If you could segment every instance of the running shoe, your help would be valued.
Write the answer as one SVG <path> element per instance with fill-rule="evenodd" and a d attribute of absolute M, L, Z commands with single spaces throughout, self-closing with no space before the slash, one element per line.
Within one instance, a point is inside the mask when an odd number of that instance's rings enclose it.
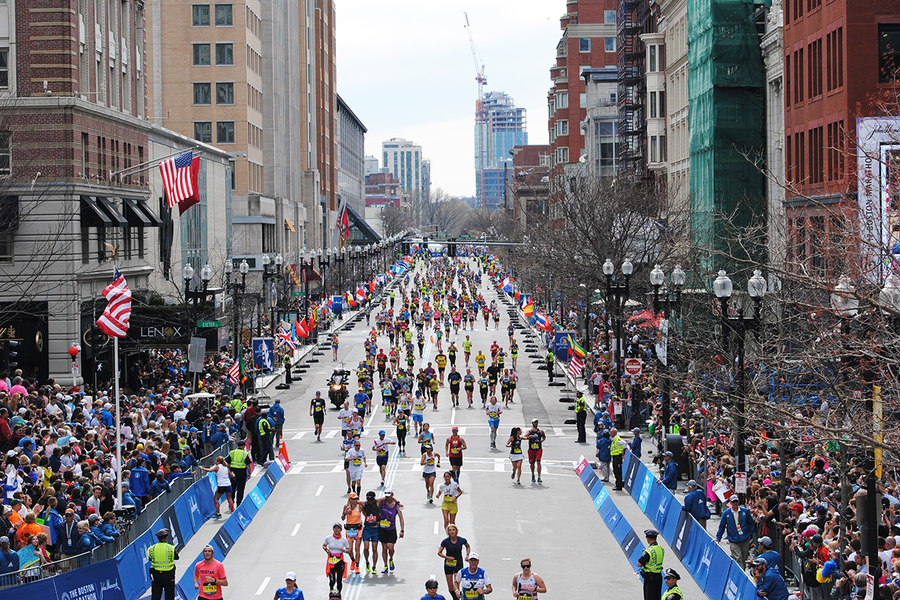
<path fill-rule="evenodd" d="M 357 566 L 355 561 L 351 561 L 350 570 L 351 571 L 357 570 L 356 569 Z"/>
<path fill-rule="evenodd" d="M 534 483 L 536 480 L 534 476 L 533 475 L 531 481 Z"/>
<path fill-rule="evenodd" d="M 369 563 L 367 563 L 366 566 L 366 573 L 368 574 L 372 574 L 373 572 Z"/>
<path fill-rule="evenodd" d="M 389 569 L 386 565 L 382 572 L 383 574 L 387 574 L 389 570 Z"/>
<path fill-rule="evenodd" d="M 513 473 L 515 472 L 511 473 L 511 479 L 515 479 L 515 473 Z"/>
<path fill-rule="evenodd" d="M 542 482 L 541 478 L 538 478 L 537 481 L 537 483 L 542 483 Z"/>
<path fill-rule="evenodd" d="M 218 511 L 215 515 L 215 518 L 219 519 L 222 518 L 222 514 L 219 512 Z"/>
<path fill-rule="evenodd" d="M 393 560 L 390 560 L 389 567 L 390 571 L 393 571 L 394 569 L 394 565 Z"/>

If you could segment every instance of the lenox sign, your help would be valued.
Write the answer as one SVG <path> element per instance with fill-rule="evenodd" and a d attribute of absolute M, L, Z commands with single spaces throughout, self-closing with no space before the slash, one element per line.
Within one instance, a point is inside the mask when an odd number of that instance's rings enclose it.
<path fill-rule="evenodd" d="M 181 326 L 153 326 L 149 327 L 138 327 L 138 339 L 167 339 L 178 338 L 186 335 Z"/>

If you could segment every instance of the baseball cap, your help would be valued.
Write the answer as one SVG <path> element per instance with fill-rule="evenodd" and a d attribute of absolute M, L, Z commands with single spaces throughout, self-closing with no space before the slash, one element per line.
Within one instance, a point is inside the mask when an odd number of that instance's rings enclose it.
<path fill-rule="evenodd" d="M 791 506 L 792 511 L 793 510 L 800 510 L 800 511 L 804 510 L 804 509 L 803 505 L 799 503 L 796 503 Z"/>
<path fill-rule="evenodd" d="M 752 564 L 755 566 L 767 566 L 767 560 L 759 557 L 754 560 Z"/>
<path fill-rule="evenodd" d="M 338 528 L 343 529 L 343 527 L 342 523 L 338 522 L 335 522 L 333 526 L 333 528 Z"/>
<path fill-rule="evenodd" d="M 375 492 L 373 491 L 369 491 L 366 495 L 367 499 L 374 499 L 376 496 Z"/>
<path fill-rule="evenodd" d="M 696 480 L 691 479 L 693 480 L 689 480 L 687 484 L 688 487 L 698 487 Z"/>
<path fill-rule="evenodd" d="M 358 499 L 358 494 L 354 492 L 351 492 L 348 497 L 352 499 Z"/>
<path fill-rule="evenodd" d="M 385 430 L 381 430 L 377 433 L 380 435 L 384 435 L 386 434 Z"/>
<path fill-rule="evenodd" d="M 393 496 L 393 492 L 392 489 L 387 489 L 384 491 L 384 495 L 387 496 Z"/>
<path fill-rule="evenodd" d="M 666 451 L 664 454 L 664 457 L 673 458 L 674 458 L 674 454 L 670 451 Z"/>
<path fill-rule="evenodd" d="M 538 423 L 538 419 L 537 418 L 533 418 L 535 419 L 532 419 L 532 424 Z"/>
<path fill-rule="evenodd" d="M 458 427 L 454 427 L 456 426 L 452 427 L 452 431 L 454 432 L 458 432 Z"/>
<path fill-rule="evenodd" d="M 7 536 L 4 536 L 0 537 L 0 543 L 7 543 L 7 545 L 10 541 L 8 537 Z"/>
<path fill-rule="evenodd" d="M 759 537 L 758 542 L 762 545 L 768 547 L 772 547 L 772 542 L 771 538 L 767 536 L 764 536 L 760 538 Z"/>
<path fill-rule="evenodd" d="M 285 576 L 285 580 L 297 581 L 296 580 L 297 578 L 295 573 L 293 572 L 287 572 Z"/>
<path fill-rule="evenodd" d="M 470 553 L 467 560 L 480 560 L 480 558 L 478 554 L 473 552 L 471 553 Z"/>
<path fill-rule="evenodd" d="M 738 495 L 734 494 L 729 498 L 728 502 L 731 503 L 740 503 L 740 499 Z"/>

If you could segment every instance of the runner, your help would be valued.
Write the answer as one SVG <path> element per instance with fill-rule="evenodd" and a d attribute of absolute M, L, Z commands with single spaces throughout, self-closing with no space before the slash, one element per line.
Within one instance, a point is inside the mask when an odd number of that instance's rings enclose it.
<path fill-rule="evenodd" d="M 466 370 L 466 374 L 464 377 L 464 388 L 466 392 L 468 404 L 468 408 L 472 409 L 474 387 L 475 385 L 475 379 L 472 374 L 471 369 L 467 368 Z"/>
<path fill-rule="evenodd" d="M 479 375 L 484 375 L 484 370 L 485 366 L 486 358 L 483 351 L 479 350 L 479 351 L 475 358 L 477 367 L 479 371 Z"/>
<path fill-rule="evenodd" d="M 444 572 L 449 591 L 454 600 L 457 599 L 456 593 L 455 574 L 464 567 L 466 559 L 470 551 L 470 546 L 466 539 L 459 536 L 459 531 L 455 523 L 446 527 L 447 537 L 441 543 L 438 552 L 438 556 L 444 559 Z M 465 550 L 465 559 L 463 555 L 463 547 Z"/>
<path fill-rule="evenodd" d="M 381 475 L 381 486 L 385 485 L 385 478 L 388 461 L 388 445 L 395 445 L 395 442 L 389 438 L 385 437 L 386 433 L 383 429 L 379 431 L 379 437 L 373 442 L 373 449 L 376 453 L 376 464 L 379 466 Z"/>
<path fill-rule="evenodd" d="M 209 600 L 222 600 L 222 587 L 228 586 L 228 581 L 225 572 L 223 564 L 217 560 L 213 558 L 214 550 L 211 545 L 206 545 L 202 551 L 203 559 L 195 564 L 194 571 L 194 585 L 198 592 L 198 598 Z"/>
<path fill-rule="evenodd" d="M 223 457 L 218 455 L 214 466 L 209 468 L 201 467 L 199 468 L 206 472 L 215 472 L 217 487 L 214 497 L 214 502 L 216 510 L 215 518 L 221 518 L 222 516 L 220 509 L 219 501 L 222 495 L 225 495 L 229 506 L 230 512 L 233 513 L 235 508 L 232 495 L 231 476 L 231 472 Z"/>
<path fill-rule="evenodd" d="M 408 434 L 409 417 L 405 411 L 399 411 L 392 424 L 396 427 L 397 443 L 400 456 L 405 456 L 406 442 L 407 432 Z"/>
<path fill-rule="evenodd" d="M 413 402 L 412 419 L 414 426 L 414 433 L 418 436 L 424 420 L 424 412 L 427 400 L 423 396 L 421 391 L 416 390 L 415 397 Z"/>
<path fill-rule="evenodd" d="M 428 449 L 433 448 L 434 442 L 434 435 L 430 431 L 430 423 L 423 423 L 423 428 L 417 439 L 417 440 L 420 445 L 420 450 L 423 455 Z"/>
<path fill-rule="evenodd" d="M 471 352 L 472 346 L 472 342 L 469 335 L 466 335 L 466 339 L 463 342 L 464 357 L 465 361 L 465 366 L 468 367 L 470 363 Z"/>
<path fill-rule="evenodd" d="M 326 568 L 326 574 L 329 580 L 330 595 L 336 592 L 340 595 L 343 585 L 343 580 L 347 575 L 347 566 L 343 554 L 349 552 L 350 545 L 348 541 L 342 534 L 343 525 L 337 521 L 333 526 L 333 534 L 327 537 L 324 542 L 322 547 L 328 557 Z"/>
<path fill-rule="evenodd" d="M 439 377 L 439 381 L 440 385 L 444 385 L 444 374 L 447 362 L 447 357 L 441 349 L 435 357 L 435 361 L 437 365 Z"/>
<path fill-rule="evenodd" d="M 425 584 L 426 594 L 422 596 L 420 600 L 446 600 L 443 596 L 437 593 L 439 585 L 437 581 L 433 579 L 428 579 Z"/>
<path fill-rule="evenodd" d="M 462 495 L 463 491 L 459 486 L 458 481 L 454 480 L 452 472 L 448 471 L 444 473 L 444 482 L 440 485 L 438 490 L 435 494 L 435 497 L 442 496 L 442 511 L 444 519 L 444 528 L 446 529 L 450 524 L 454 524 L 458 510 L 458 497 Z"/>
<path fill-rule="evenodd" d="M 362 540 L 362 508 L 358 500 L 358 494 L 352 492 L 349 496 L 348 503 L 343 507 L 341 519 L 345 521 L 345 526 L 346 534 L 350 548 L 351 565 L 349 570 L 359 573 L 359 564 L 360 548 Z"/>
<path fill-rule="evenodd" d="M 482 402 L 482 408 L 486 408 L 486 403 L 488 398 L 490 386 L 490 381 L 486 373 L 482 373 L 482 374 L 478 382 L 480 395 Z"/>
<path fill-rule="evenodd" d="M 273 600 L 299 600 L 302 596 L 302 592 L 296 585 L 296 574 L 293 572 L 288 572 L 285 577 L 286 586 L 276 590 Z"/>
<path fill-rule="evenodd" d="M 396 521 L 399 517 L 400 527 L 399 538 L 404 537 L 404 519 L 401 507 L 393 497 L 393 491 L 389 489 L 384 491 L 385 497 L 381 505 L 381 509 L 379 525 L 379 541 L 382 545 L 382 557 L 385 565 L 383 573 L 394 570 L 394 560 L 395 544 L 398 538 L 396 526 Z"/>
<path fill-rule="evenodd" d="M 361 479 L 365 468 L 368 468 L 365 452 L 361 447 L 360 439 L 357 436 L 354 440 L 354 445 L 352 449 L 347 452 L 346 459 L 350 463 L 349 470 L 350 484 L 351 492 L 355 491 L 357 494 L 361 492 Z"/>
<path fill-rule="evenodd" d="M 520 427 L 513 427 L 508 440 L 505 446 L 510 448 L 510 459 L 512 467 L 511 479 L 516 479 L 516 484 L 520 484 L 522 464 L 524 458 L 521 446 L 522 440 Z"/>
<path fill-rule="evenodd" d="M 539 593 L 547 593 L 547 588 L 542 578 L 531 571 L 532 562 L 530 558 L 524 558 L 520 563 L 522 572 L 514 576 L 512 582 L 513 596 L 519 600 L 536 600 Z"/>
<path fill-rule="evenodd" d="M 366 574 L 373 574 L 377 571 L 378 548 L 380 507 L 376 499 L 376 493 L 373 491 L 368 491 L 366 497 L 366 502 L 362 505 L 363 521 L 362 539 L 363 541 L 363 553 L 366 564 Z M 369 554 L 370 543 L 372 547 L 373 566 L 370 569 Z"/>
<path fill-rule="evenodd" d="M 455 366 L 451 366 L 451 372 L 447 375 L 451 396 L 452 406 L 458 408 L 459 404 L 459 399 L 460 383 L 462 379 L 462 375 L 458 373 Z"/>
<path fill-rule="evenodd" d="M 445 454 L 449 459 L 454 480 L 458 481 L 461 468 L 463 461 L 463 451 L 467 448 L 465 440 L 458 434 L 458 427 L 452 426 L 451 435 L 445 442 Z"/>
<path fill-rule="evenodd" d="M 422 456 L 420 463 L 423 467 L 423 477 L 426 489 L 426 496 L 428 503 L 433 503 L 434 489 L 434 483 L 436 475 L 436 469 L 440 467 L 440 454 L 434 453 L 433 449 L 429 449 Z"/>
<path fill-rule="evenodd" d="M 538 419 L 532 419 L 532 428 L 525 434 L 529 444 L 528 454 L 532 477 L 532 482 L 535 483 L 535 462 L 537 467 L 537 483 L 542 483 L 541 478 L 541 474 L 542 468 L 541 464 L 542 452 L 542 444 L 546 439 L 546 435 L 538 426 Z"/>
<path fill-rule="evenodd" d="M 456 584 L 456 594 L 461 598 L 465 600 L 485 600 L 485 595 L 492 593 L 492 588 L 490 580 L 487 573 L 479 567 L 479 555 L 473 552 L 468 555 L 467 561 L 469 566 L 457 572 L 455 578 Z"/>
<path fill-rule="evenodd" d="M 456 348 L 455 342 L 451 342 L 447 352 L 449 360 L 450 366 L 455 368 L 456 364 L 456 359 L 458 351 L 457 346 Z"/>
<path fill-rule="evenodd" d="M 344 456 L 344 468 L 348 487 L 347 492 L 348 494 L 352 492 L 350 474 L 349 467 L 350 469 L 350 462 L 347 455 L 353 448 L 356 440 L 350 436 L 342 440 L 341 445 L 341 450 Z"/>
<path fill-rule="evenodd" d="M 496 443 L 497 433 L 500 422 L 500 416 L 503 411 L 503 407 L 498 402 L 496 396 L 491 396 L 490 401 L 487 405 L 485 411 L 488 417 L 488 422 L 490 430 L 490 448 L 496 448 Z"/>
<path fill-rule="evenodd" d="M 311 402 L 310 407 L 310 416 L 312 416 L 314 421 L 314 428 L 317 442 L 321 442 L 321 436 L 324 419 L 327 408 L 324 398 L 321 395 L 321 391 L 317 391 L 314 398 Z"/>
<path fill-rule="evenodd" d="M 345 438 L 351 437 L 350 432 L 349 423 L 352 416 L 352 412 L 349 405 L 349 400 L 345 400 L 342 408 L 336 417 L 341 421 L 341 429 L 342 437 Z"/>
<path fill-rule="evenodd" d="M 338 359 L 339 337 L 335 334 L 332 338 L 331 342 L 332 344 L 333 358 L 333 362 L 336 362 Z"/>

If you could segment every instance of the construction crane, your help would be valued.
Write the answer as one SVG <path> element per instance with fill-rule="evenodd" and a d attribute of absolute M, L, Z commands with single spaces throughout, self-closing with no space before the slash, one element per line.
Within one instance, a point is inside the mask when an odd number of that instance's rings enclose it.
<path fill-rule="evenodd" d="M 490 142 L 485 138 L 490 136 L 484 105 L 484 86 L 487 82 L 484 65 L 479 59 L 467 13 L 464 11 L 465 25 L 468 35 L 475 71 L 475 77 L 478 84 L 478 93 L 476 103 L 476 153 L 475 157 L 476 165 L 476 196 L 479 206 L 484 206 L 484 181 L 483 170 L 487 162 L 487 156 L 486 152 Z"/>

